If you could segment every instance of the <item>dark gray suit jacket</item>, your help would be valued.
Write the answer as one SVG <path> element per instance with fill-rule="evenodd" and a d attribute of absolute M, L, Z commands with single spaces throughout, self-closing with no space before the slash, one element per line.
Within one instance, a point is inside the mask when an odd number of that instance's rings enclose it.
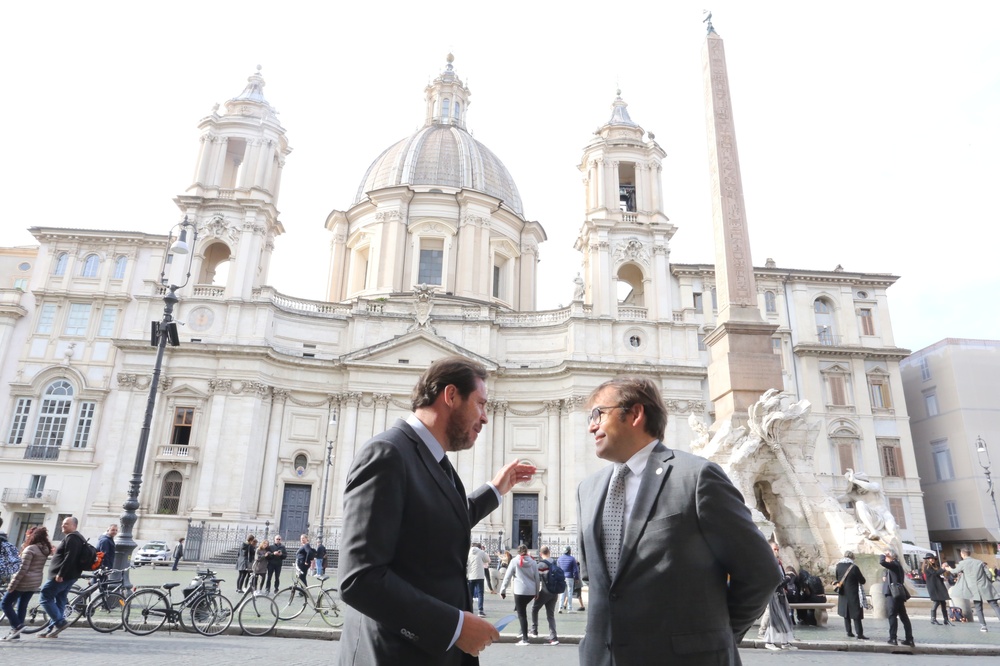
<path fill-rule="evenodd" d="M 615 666 L 740 664 L 737 645 L 754 620 L 761 615 L 780 579 L 770 547 L 752 520 L 742 497 L 719 466 L 695 455 L 669 449 L 657 442 L 649 458 L 625 531 L 617 576 L 610 580 L 603 552 L 602 516 L 613 465 L 583 480 L 578 490 L 580 561 L 582 577 L 590 583 L 586 635 L 580 646 L 581 666 L 611 666 L 613 653 Z"/>
<path fill-rule="evenodd" d="M 348 475 L 344 499 L 344 523 L 339 565 L 339 577 L 342 598 L 349 606 L 340 643 L 340 664 L 361 666 L 390 665 L 468 665 L 479 661 L 455 648 L 447 649 L 456 628 L 460 610 L 473 610 L 465 572 L 471 528 L 500 504 L 491 486 L 485 485 L 467 498 L 460 479 L 456 489 L 412 428 L 402 419 L 387 431 L 373 438 L 360 449 Z"/>

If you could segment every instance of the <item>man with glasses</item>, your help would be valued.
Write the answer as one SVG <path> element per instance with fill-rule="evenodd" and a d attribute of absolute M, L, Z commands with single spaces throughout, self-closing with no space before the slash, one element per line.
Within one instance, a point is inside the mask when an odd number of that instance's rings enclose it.
<path fill-rule="evenodd" d="M 621 377 L 601 384 L 590 396 L 590 429 L 598 458 L 614 463 L 581 482 L 578 492 L 579 560 L 583 579 L 589 583 L 588 623 L 580 649 L 580 666 L 638 666 L 657 663 L 684 664 L 740 664 L 737 646 L 750 625 L 760 616 L 781 579 L 768 544 L 753 522 L 742 497 L 719 466 L 693 454 L 667 448 L 663 441 L 668 416 L 658 387 L 647 378 Z"/>

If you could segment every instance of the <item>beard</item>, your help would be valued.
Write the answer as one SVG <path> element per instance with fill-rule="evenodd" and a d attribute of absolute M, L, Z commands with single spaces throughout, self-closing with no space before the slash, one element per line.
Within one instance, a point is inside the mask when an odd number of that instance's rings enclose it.
<path fill-rule="evenodd" d="M 451 451 L 460 451 L 469 449 L 474 445 L 477 434 L 468 428 L 457 414 L 453 413 L 449 416 L 446 428 L 446 437 Z"/>

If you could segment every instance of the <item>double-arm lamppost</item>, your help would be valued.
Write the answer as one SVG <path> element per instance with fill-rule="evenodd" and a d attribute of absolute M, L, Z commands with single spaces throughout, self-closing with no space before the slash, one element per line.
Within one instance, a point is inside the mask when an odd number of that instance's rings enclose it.
<path fill-rule="evenodd" d="M 976 449 L 979 463 L 984 470 L 987 481 L 987 491 L 992 503 L 997 523 L 998 530 L 1000 530 L 1000 511 L 998 511 L 990 469 L 991 465 L 991 461 L 988 449 L 986 443 L 979 435 L 976 440 Z M 1000 544 L 995 543 L 994 546 L 1000 548 Z M 998 538 L 1000 538 L 1000 532 L 998 532 Z M 1000 550 L 996 553 L 1000 556 Z"/>
<path fill-rule="evenodd" d="M 325 523 L 325 512 L 327 504 L 327 497 L 329 478 L 329 470 L 332 466 L 334 457 L 333 450 L 336 442 L 337 432 L 338 407 L 332 404 L 330 414 L 330 419 L 328 425 L 328 439 L 326 455 L 324 463 L 323 482 L 323 487 L 318 540 L 319 544 L 323 544 Z"/>
<path fill-rule="evenodd" d="M 186 218 L 172 227 L 167 240 L 167 249 L 161 267 L 160 283 L 167 288 L 164 298 L 165 305 L 162 319 L 158 322 L 154 321 L 151 326 L 151 345 L 157 348 L 151 381 L 131 479 L 126 500 L 123 504 L 124 511 L 120 518 L 121 528 L 116 540 L 115 568 L 126 569 L 136 544 L 133 538 L 133 528 L 138 518 L 136 512 L 140 505 L 139 495 L 154 408 L 166 345 L 179 346 L 177 323 L 173 316 L 174 309 L 179 300 L 176 291 L 186 286 L 190 280 L 193 252 L 197 239 L 197 227 Z M 172 284 L 171 275 L 176 274 L 177 267 L 172 266 L 173 257 L 187 255 L 184 280 L 181 284 Z M 186 241 L 189 229 L 192 234 L 191 242 Z M 130 586 L 127 569 L 124 582 Z M 175 239 L 174 232 L 179 226 L 179 234 Z"/>

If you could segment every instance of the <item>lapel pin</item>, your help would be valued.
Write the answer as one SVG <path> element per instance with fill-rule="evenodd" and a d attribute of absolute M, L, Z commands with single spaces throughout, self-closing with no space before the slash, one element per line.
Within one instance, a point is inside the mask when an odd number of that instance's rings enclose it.
<path fill-rule="evenodd" d="M 662 466 L 661 468 L 657 468 L 656 472 L 654 472 L 658 475 L 662 474 L 663 470 Z"/>

